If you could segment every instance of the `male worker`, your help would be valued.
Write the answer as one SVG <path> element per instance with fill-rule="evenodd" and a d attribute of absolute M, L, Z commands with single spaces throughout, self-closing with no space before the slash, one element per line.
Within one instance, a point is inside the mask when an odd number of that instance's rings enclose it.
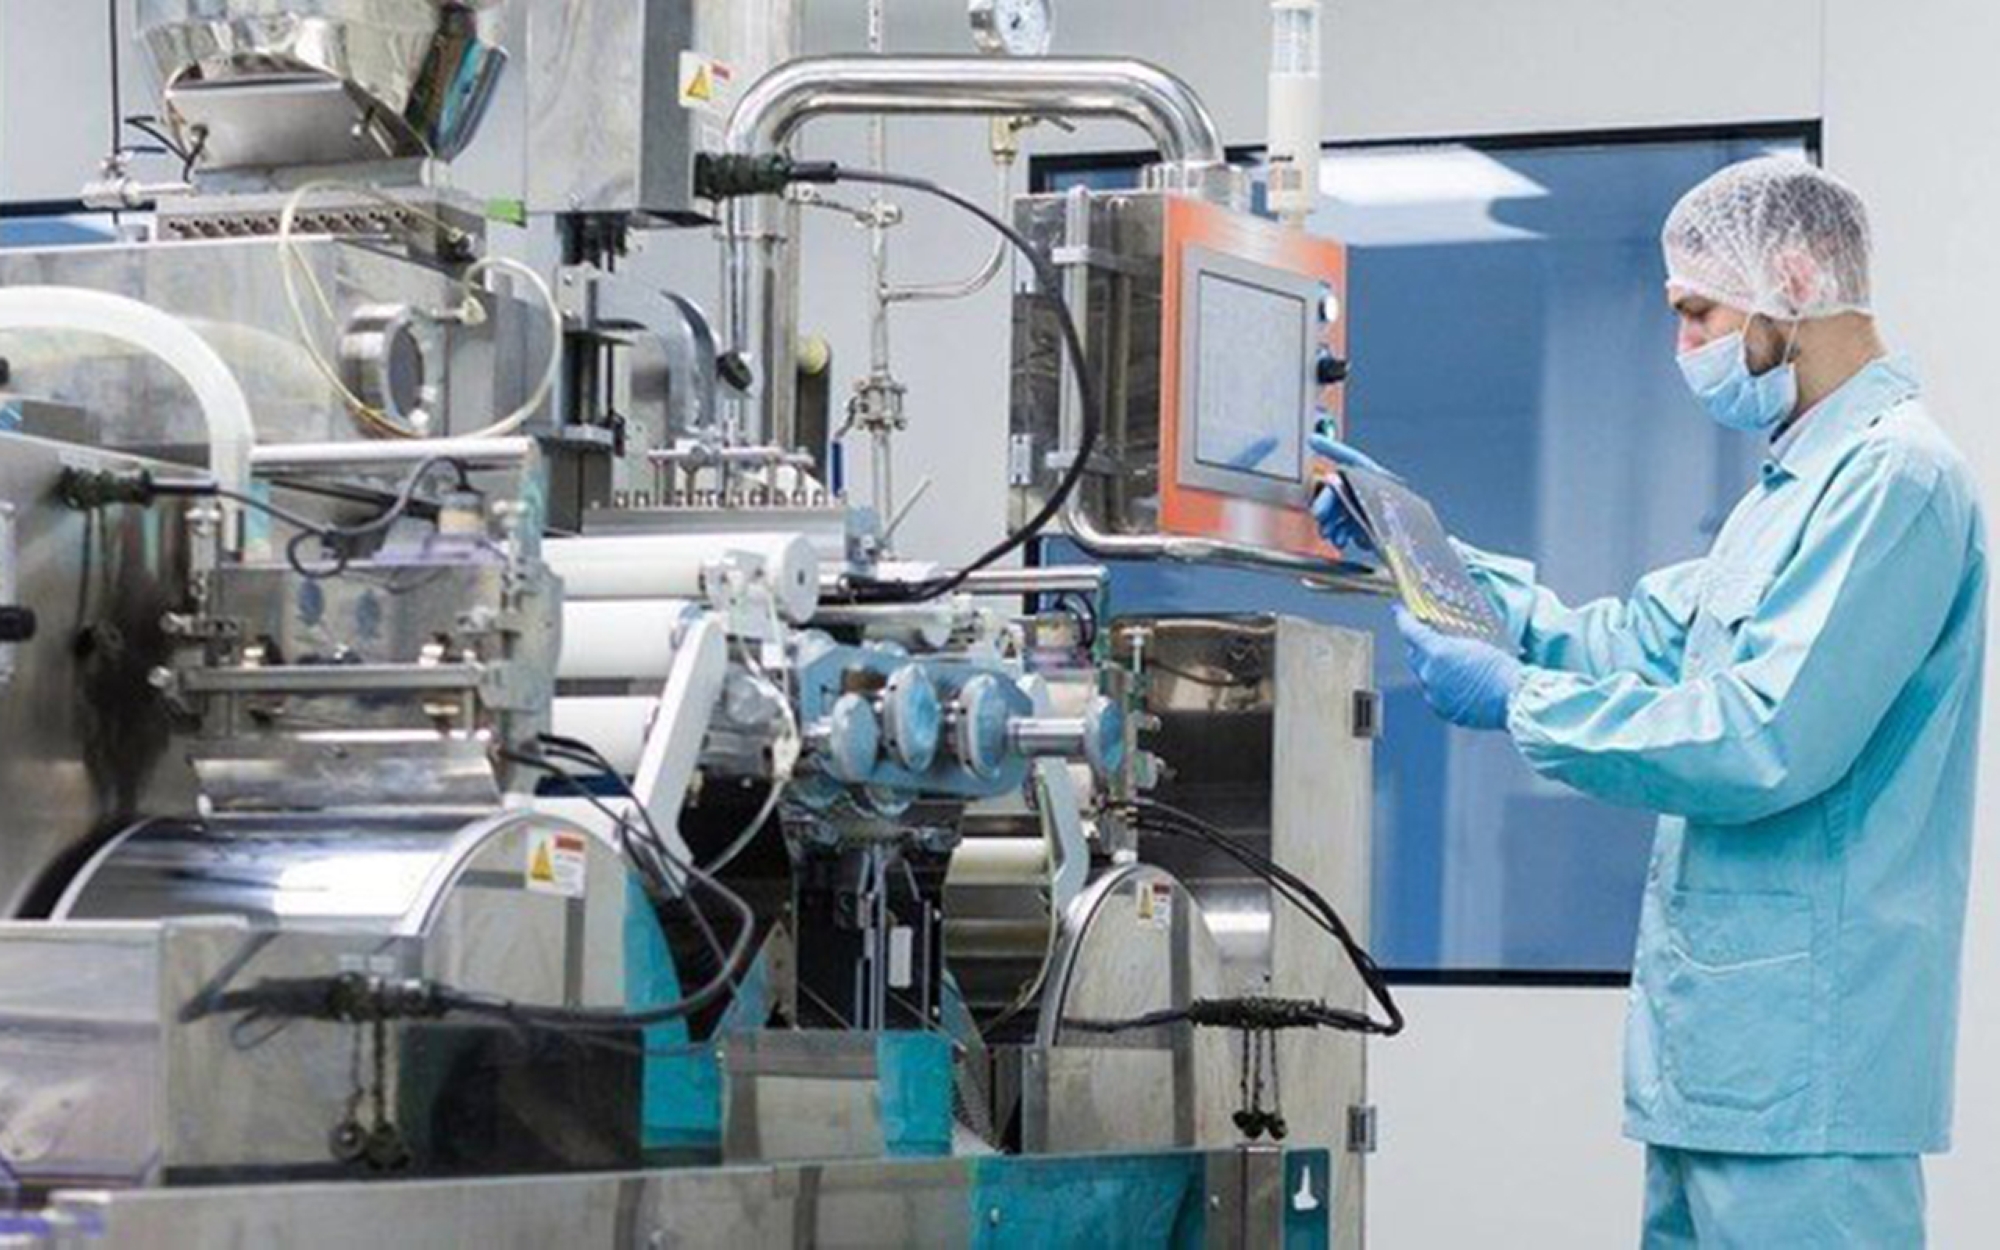
<path fill-rule="evenodd" d="M 1886 355 L 1870 314 L 1869 235 L 1863 204 L 1847 186 L 1801 162 L 1766 158 L 1723 170 L 1683 197 L 1664 228 L 1668 299 L 1679 318 L 1679 362 L 1700 404 L 1722 425 L 1769 438 L 1768 458 L 1706 558 L 1648 574 L 1629 598 L 1570 607 L 1537 583 L 1532 564 L 1464 551 L 1518 644 L 1514 653 L 1436 632 L 1397 610 L 1410 661 L 1434 710 L 1461 727 L 1506 731 L 1531 769 L 1600 799 L 1661 812 L 1641 918 L 1626 1033 L 1626 1132 L 1647 1145 L 1646 1247 L 1906 1247 L 1924 1244 L 1923 1154 L 1948 1149 L 1962 931 L 1966 907 L 1987 574 L 1980 507 L 1967 466 L 1927 413 L 1909 367 Z M 1353 541 L 1356 528 L 1328 493 L 1314 507 L 1330 540 Z M 1359 453 L 1325 442 L 1320 453 L 1352 464 Z"/>

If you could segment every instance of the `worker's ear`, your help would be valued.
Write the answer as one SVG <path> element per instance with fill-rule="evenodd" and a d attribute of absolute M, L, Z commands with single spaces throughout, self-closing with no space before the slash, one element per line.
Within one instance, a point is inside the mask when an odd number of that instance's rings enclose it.
<path fill-rule="evenodd" d="M 1817 260 L 1803 248 L 1789 247 L 1778 252 L 1772 259 L 1772 269 L 1789 308 L 1800 310 L 1810 309 L 1820 300 L 1825 280 L 1823 269 Z"/>

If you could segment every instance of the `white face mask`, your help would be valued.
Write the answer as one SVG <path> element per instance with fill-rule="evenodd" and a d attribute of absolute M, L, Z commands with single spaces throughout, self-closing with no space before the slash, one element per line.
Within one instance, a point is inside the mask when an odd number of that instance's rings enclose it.
<path fill-rule="evenodd" d="M 1798 404 L 1798 381 L 1796 367 L 1791 358 L 1798 331 L 1795 325 L 1782 363 L 1761 374 L 1753 374 L 1748 366 L 1746 334 L 1739 331 L 1682 354 L 1677 359 L 1686 382 L 1712 418 L 1725 428 L 1749 432 L 1766 431 L 1791 415 Z"/>

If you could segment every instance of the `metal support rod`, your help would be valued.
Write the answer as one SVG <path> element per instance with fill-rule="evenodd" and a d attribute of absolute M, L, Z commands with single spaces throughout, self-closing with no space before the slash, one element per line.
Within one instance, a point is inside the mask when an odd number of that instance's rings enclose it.
<path fill-rule="evenodd" d="M 495 439 L 439 439 L 297 444 L 260 446 L 252 449 L 250 458 L 254 474 L 272 476 L 335 468 L 383 468 L 413 465 L 429 459 L 451 459 L 479 469 L 518 466 L 529 462 L 536 452 L 536 442 L 529 438 L 503 438 Z"/>
<path fill-rule="evenodd" d="M 1079 496 L 1072 496 L 1061 517 L 1065 533 L 1090 555 L 1105 559 L 1167 560 L 1231 565 L 1299 576 L 1317 589 L 1392 597 L 1398 593 L 1393 580 L 1385 574 L 1343 562 L 1270 550 L 1218 539 L 1163 535 L 1118 535 L 1101 530 L 1087 513 Z"/>
<path fill-rule="evenodd" d="M 891 287 L 883 292 L 883 298 L 890 304 L 925 301 L 951 301 L 968 298 L 979 293 L 989 286 L 1002 272 L 1012 250 L 1007 240 L 1002 238 L 995 241 L 985 262 L 972 274 L 962 279 Z M 1011 164 L 996 161 L 995 213 L 1005 216 L 1011 192 Z"/>

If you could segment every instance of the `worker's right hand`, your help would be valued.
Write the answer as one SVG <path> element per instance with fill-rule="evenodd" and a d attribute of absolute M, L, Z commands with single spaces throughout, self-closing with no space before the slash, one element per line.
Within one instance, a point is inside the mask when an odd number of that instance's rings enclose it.
<path fill-rule="evenodd" d="M 1354 551 L 1373 553 L 1374 547 L 1365 530 L 1344 503 L 1338 491 L 1329 486 L 1323 485 L 1317 488 L 1311 503 L 1311 510 L 1323 538 L 1344 554 Z M 1364 453 L 1323 433 L 1314 432 L 1308 440 L 1313 453 L 1339 466 L 1358 468 L 1392 478 L 1396 477 Z"/>

